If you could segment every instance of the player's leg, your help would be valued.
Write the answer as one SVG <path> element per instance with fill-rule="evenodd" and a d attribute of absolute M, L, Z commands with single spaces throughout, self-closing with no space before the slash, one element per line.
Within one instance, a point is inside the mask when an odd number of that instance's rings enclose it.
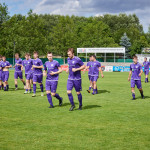
<path fill-rule="evenodd" d="M 43 82 L 42 84 L 43 79 L 43 75 L 38 75 L 38 82 L 40 86 L 41 92 L 41 96 L 44 96 L 43 89 Z"/>
<path fill-rule="evenodd" d="M 63 98 L 58 95 L 60 94 L 56 93 L 58 82 L 59 81 L 52 81 L 51 84 L 51 95 L 57 99 L 59 100 L 59 106 L 63 105 L 62 104 Z"/>
<path fill-rule="evenodd" d="M 18 85 L 17 81 L 18 77 L 18 73 L 16 72 L 15 71 L 14 76 L 15 88 L 15 90 L 18 90 Z"/>
<path fill-rule="evenodd" d="M 135 85 L 135 80 L 131 79 L 131 88 L 132 98 L 133 96 L 132 100 L 135 100 L 135 89 L 134 91 Z"/>
<path fill-rule="evenodd" d="M 36 95 L 36 84 L 38 80 L 37 75 L 33 75 L 33 93 L 32 97 L 35 97 Z"/>
<path fill-rule="evenodd" d="M 97 91 L 96 89 L 97 89 L 96 81 L 93 81 L 93 93 L 91 94 L 95 95 Z"/>
<path fill-rule="evenodd" d="M 82 95 L 80 91 L 82 91 L 82 84 L 81 86 L 82 82 L 81 80 L 76 80 L 75 82 L 74 80 L 74 85 L 78 98 L 79 103 L 79 107 L 78 110 L 82 110 Z"/>
<path fill-rule="evenodd" d="M 67 83 L 67 93 L 69 100 L 71 104 L 71 106 L 69 110 L 70 111 L 74 111 L 72 110 L 76 107 L 75 106 L 72 93 L 73 85 L 73 80 L 68 80 Z"/>
<path fill-rule="evenodd" d="M 141 95 L 142 99 L 144 99 L 143 91 L 141 83 L 141 80 L 136 80 L 136 85 L 139 90 L 139 91 Z"/>
<path fill-rule="evenodd" d="M 22 72 L 18 72 L 18 76 L 22 82 L 24 86 L 24 89 L 26 89 L 26 84 L 23 78 L 23 76 Z"/>
<path fill-rule="evenodd" d="M 0 91 L 2 87 L 2 80 L 0 78 Z"/>
<path fill-rule="evenodd" d="M 92 86 L 92 82 L 90 78 L 92 77 L 89 75 L 88 75 L 90 83 L 89 90 L 88 88 L 87 92 L 90 93 Z"/>
<path fill-rule="evenodd" d="M 149 70 L 147 70 L 146 73 L 146 80 L 148 83 L 148 80 Z"/>
<path fill-rule="evenodd" d="M 26 80 L 26 89 L 24 93 L 25 94 L 27 94 L 30 88 L 29 86 L 30 84 L 30 79 L 29 81 L 27 77 Z"/>

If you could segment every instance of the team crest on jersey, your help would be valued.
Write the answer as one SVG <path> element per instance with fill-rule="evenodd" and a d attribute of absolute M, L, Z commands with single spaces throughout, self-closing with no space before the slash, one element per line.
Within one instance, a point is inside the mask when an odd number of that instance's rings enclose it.
<path fill-rule="evenodd" d="M 75 62 L 76 61 L 72 61 L 73 65 Z"/>
<path fill-rule="evenodd" d="M 138 66 L 135 67 L 138 68 Z"/>
<path fill-rule="evenodd" d="M 53 66 L 53 64 L 50 65 Z"/>

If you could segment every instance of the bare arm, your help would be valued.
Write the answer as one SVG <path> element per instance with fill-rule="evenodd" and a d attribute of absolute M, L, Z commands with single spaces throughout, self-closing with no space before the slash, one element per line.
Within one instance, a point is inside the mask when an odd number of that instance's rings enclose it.
<path fill-rule="evenodd" d="M 101 67 L 99 67 L 100 73 L 101 73 L 101 77 L 104 78 L 103 72 Z"/>
<path fill-rule="evenodd" d="M 39 66 L 37 66 L 33 65 L 32 68 L 37 68 L 42 69 L 43 67 L 43 65 Z"/>
<path fill-rule="evenodd" d="M 72 68 L 73 73 L 74 72 L 82 70 L 85 68 L 85 65 L 83 65 L 79 68 Z"/>
<path fill-rule="evenodd" d="M 141 76 L 143 72 L 143 70 L 141 68 L 139 76 Z"/>
<path fill-rule="evenodd" d="M 132 73 L 131 69 L 129 72 L 128 81 L 130 81 L 130 78 L 132 74 Z"/>
<path fill-rule="evenodd" d="M 11 65 L 7 66 L 4 68 L 11 68 L 13 66 Z"/>
<path fill-rule="evenodd" d="M 45 69 L 43 72 L 43 76 L 46 76 L 47 71 Z"/>
<path fill-rule="evenodd" d="M 56 72 L 54 72 L 48 73 L 51 75 L 60 74 L 62 71 L 61 67 L 57 68 L 60 69 Z"/>

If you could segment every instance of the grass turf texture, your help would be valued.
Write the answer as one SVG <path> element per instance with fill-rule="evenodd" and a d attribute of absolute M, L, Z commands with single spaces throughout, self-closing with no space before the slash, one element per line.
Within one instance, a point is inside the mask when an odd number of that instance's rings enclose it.
<path fill-rule="evenodd" d="M 85 91 L 88 89 L 89 83 L 87 73 L 82 76 L 83 111 L 76 110 L 69 113 L 70 104 L 66 93 L 67 75 L 64 71 L 60 76 L 57 93 L 59 93 L 63 98 L 63 107 L 58 107 L 58 101 L 53 97 L 53 102 L 56 107 L 52 109 L 47 108 L 49 106 L 46 95 L 43 97 L 40 96 L 40 90 L 39 85 L 37 91 L 37 97 L 31 98 L 32 94 L 23 95 L 24 91 L 22 83 L 19 81 L 19 91 L 14 91 L 13 71 L 11 71 L 9 81 L 10 89 L 8 92 L 0 91 L 0 150 L 20 150 L 29 150 L 33 149 L 38 150 L 56 149 L 75 150 L 95 149 L 108 150 L 112 149 L 119 150 L 124 150 L 128 149 L 133 150 L 150 150 L 150 93 L 149 91 L 150 83 L 142 83 L 144 91 L 145 99 L 141 99 L 140 94 L 136 88 L 136 100 L 134 101 L 130 100 L 131 96 L 130 83 L 127 81 L 128 73 L 115 73 L 104 72 L 105 79 L 98 79 L 98 84 L 99 94 L 95 95 L 89 94 Z M 73 91 L 74 100 L 76 103 L 76 109 L 78 108 L 78 100 L 74 90 Z M 142 77 L 142 81 L 144 81 L 144 74 Z M 45 77 L 44 79 L 44 85 L 45 83 Z"/>

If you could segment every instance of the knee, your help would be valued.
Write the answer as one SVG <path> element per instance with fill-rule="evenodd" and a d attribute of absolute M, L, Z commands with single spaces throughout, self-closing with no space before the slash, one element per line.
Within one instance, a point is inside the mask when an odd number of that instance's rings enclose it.
<path fill-rule="evenodd" d="M 71 94 L 71 91 L 67 91 L 67 94 Z"/>
<path fill-rule="evenodd" d="M 76 92 L 78 96 L 80 93 L 80 92 Z"/>
<path fill-rule="evenodd" d="M 55 96 L 55 93 L 51 93 L 52 96 Z"/>
<path fill-rule="evenodd" d="M 36 82 L 33 82 L 33 84 L 36 84 Z"/>
<path fill-rule="evenodd" d="M 46 91 L 46 94 L 50 94 L 50 91 Z"/>

